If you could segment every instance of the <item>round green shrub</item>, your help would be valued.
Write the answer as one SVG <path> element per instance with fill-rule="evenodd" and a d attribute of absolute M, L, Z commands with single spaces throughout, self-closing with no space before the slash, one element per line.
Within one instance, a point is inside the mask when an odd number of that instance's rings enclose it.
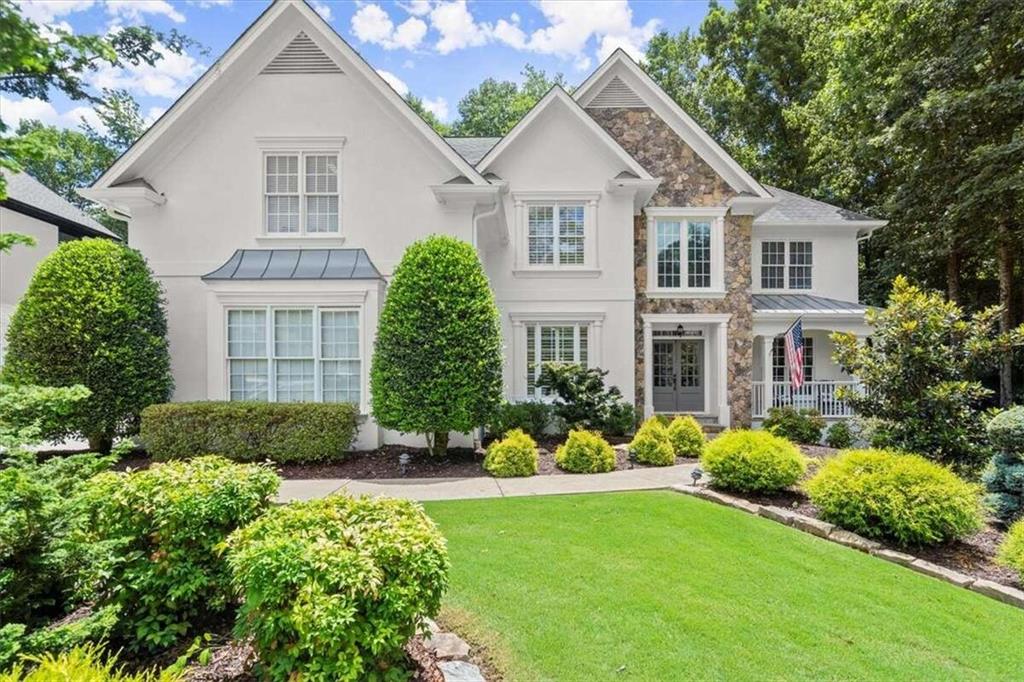
<path fill-rule="evenodd" d="M 1015 406 L 999 413 L 989 421 L 986 428 L 989 440 L 1000 451 L 1012 453 L 1024 454 L 1024 406 Z"/>
<path fill-rule="evenodd" d="M 795 445 L 787 440 L 766 431 L 736 430 L 727 430 L 707 444 L 700 459 L 702 466 L 710 473 L 713 486 L 744 492 L 771 492 L 781 490 L 796 483 L 806 470 L 806 459 Z"/>
<path fill-rule="evenodd" d="M 986 505 L 1001 523 L 1009 525 L 1019 518 L 1024 518 L 1024 407 L 1018 406 L 999 413 L 987 424 L 987 431 L 990 442 L 1001 451 L 994 455 L 982 476 L 982 480 L 987 492 L 985 499 Z"/>
<path fill-rule="evenodd" d="M 825 420 L 816 409 L 810 408 L 797 409 L 791 406 L 769 408 L 768 415 L 763 424 L 764 429 L 776 435 L 797 443 L 812 444 L 820 444 L 822 432 L 825 426 Z"/>
<path fill-rule="evenodd" d="M 323 499 L 276 507 L 228 539 L 228 558 L 234 583 L 244 599 L 235 628 L 240 636 L 252 638 L 268 679 L 319 681 L 404 679 L 404 644 L 414 635 L 422 618 L 435 616 L 448 583 L 449 562 L 444 540 L 433 521 L 412 501 L 394 499 L 333 495 Z"/>
<path fill-rule="evenodd" d="M 667 466 L 675 463 L 675 451 L 667 428 L 653 416 L 645 421 L 632 440 L 629 447 L 638 462 L 658 466 Z"/>
<path fill-rule="evenodd" d="M 924 545 L 938 543 L 971 534 L 981 527 L 982 518 L 978 487 L 961 479 L 949 470 L 920 456 L 881 450 L 849 450 L 826 461 L 819 470 L 804 486 L 811 500 L 820 510 L 823 519 L 867 537 L 889 539 L 904 545 Z"/>
<path fill-rule="evenodd" d="M 692 415 L 681 415 L 674 418 L 668 425 L 668 434 L 674 448 L 676 456 L 687 457 L 699 457 L 705 446 L 706 440 L 702 427 Z"/>
<path fill-rule="evenodd" d="M 513 429 L 507 433 L 503 440 L 492 442 L 488 448 L 483 464 L 484 468 L 495 477 L 511 477 L 532 476 L 538 472 L 538 456 L 536 443 L 531 436 L 518 429 Z"/>
<path fill-rule="evenodd" d="M 406 433 L 426 434 L 435 454 L 444 454 L 450 431 L 465 433 L 490 421 L 502 398 L 502 344 L 499 313 L 485 271 L 472 245 L 452 237 L 432 236 L 409 245 L 393 275 L 381 315 L 372 362 L 371 377 L 372 411 L 380 426 Z"/>
<path fill-rule="evenodd" d="M 553 421 L 553 411 L 550 404 L 538 401 L 522 401 L 512 403 L 506 402 L 501 404 L 496 410 L 488 426 L 488 431 L 493 435 L 499 438 L 504 437 L 510 430 L 519 429 L 536 439 L 543 436 Z"/>
<path fill-rule="evenodd" d="M 89 512 L 86 536 L 81 539 L 108 548 L 86 576 L 95 587 L 97 606 L 120 605 L 119 635 L 134 641 L 134 647 L 153 649 L 168 646 L 230 607 L 234 601 L 228 569 L 220 548 L 230 533 L 254 520 L 272 505 L 280 480 L 270 468 L 256 464 L 236 464 L 220 457 L 207 456 L 155 465 L 145 470 L 123 473 L 106 472 L 93 477 L 80 493 L 80 502 Z"/>
<path fill-rule="evenodd" d="M 3 374 L 5 382 L 54 386 L 86 385 L 92 395 L 77 406 L 73 416 L 45 436 L 57 439 L 76 434 L 87 436 L 93 449 L 108 451 L 114 437 L 134 432 L 143 407 L 168 400 L 172 389 L 166 323 L 161 290 L 140 253 L 106 239 L 85 239 L 65 242 L 40 262 L 26 292 L 10 321 Z"/>
<path fill-rule="evenodd" d="M 1017 571 L 1023 581 L 1024 579 L 1024 518 L 1011 526 L 1005 538 L 1000 546 L 998 556 L 998 562 Z"/>
<path fill-rule="evenodd" d="M 599 433 L 582 430 L 575 430 L 570 432 L 565 442 L 557 448 L 555 455 L 556 464 L 564 470 L 575 473 L 599 473 L 611 471 L 615 468 L 616 459 L 614 449 Z"/>
<path fill-rule="evenodd" d="M 854 436 L 852 430 L 846 420 L 842 420 L 834 423 L 829 429 L 826 435 L 825 441 L 827 446 L 832 448 L 841 450 L 850 448 L 854 443 Z"/>

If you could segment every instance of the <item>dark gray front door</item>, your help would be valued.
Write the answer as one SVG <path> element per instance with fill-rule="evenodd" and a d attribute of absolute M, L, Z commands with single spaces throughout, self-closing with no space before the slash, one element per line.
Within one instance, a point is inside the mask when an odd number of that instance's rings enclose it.
<path fill-rule="evenodd" d="M 653 342 L 652 353 L 653 403 L 654 411 L 666 413 L 687 412 L 703 412 L 705 408 L 704 401 L 704 382 L 703 339 L 686 339 L 684 340 L 657 340 Z"/>

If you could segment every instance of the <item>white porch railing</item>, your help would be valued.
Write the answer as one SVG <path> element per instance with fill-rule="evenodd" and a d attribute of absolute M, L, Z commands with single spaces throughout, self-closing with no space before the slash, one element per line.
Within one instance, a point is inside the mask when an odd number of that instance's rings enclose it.
<path fill-rule="evenodd" d="M 817 409 L 824 418 L 845 418 L 852 417 L 854 413 L 850 406 L 837 397 L 837 390 L 840 386 L 860 390 L 860 383 L 856 381 L 836 381 L 824 380 L 807 382 L 799 389 L 795 389 L 787 382 L 770 382 L 766 387 L 765 382 L 753 382 L 753 418 L 762 418 L 766 416 L 769 408 L 774 407 L 792 406 L 798 409 L 805 408 Z"/>

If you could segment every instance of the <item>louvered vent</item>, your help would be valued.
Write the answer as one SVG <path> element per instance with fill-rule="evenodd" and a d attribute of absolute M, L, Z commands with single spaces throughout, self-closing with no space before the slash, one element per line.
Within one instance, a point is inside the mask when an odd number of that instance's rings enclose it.
<path fill-rule="evenodd" d="M 620 77 L 615 76 L 594 98 L 587 106 L 593 108 L 646 108 L 646 104 Z"/>
<path fill-rule="evenodd" d="M 262 70 L 262 74 L 313 74 L 342 73 L 342 71 L 332 59 L 320 49 L 318 45 L 303 32 L 299 32 L 297 36 Z"/>

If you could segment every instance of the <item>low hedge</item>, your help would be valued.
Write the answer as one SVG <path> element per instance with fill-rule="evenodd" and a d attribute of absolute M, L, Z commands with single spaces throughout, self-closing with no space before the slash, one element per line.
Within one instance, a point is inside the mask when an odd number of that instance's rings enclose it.
<path fill-rule="evenodd" d="M 615 467 L 615 453 L 613 448 L 599 433 L 585 430 L 573 430 L 569 434 L 565 443 L 558 447 L 555 454 L 556 464 L 564 470 L 574 473 L 600 473 L 612 471 Z"/>
<path fill-rule="evenodd" d="M 817 445 L 821 440 L 822 433 L 826 425 L 825 420 L 815 408 L 805 408 L 797 409 L 791 406 L 771 407 L 762 427 L 769 432 L 797 443 Z"/>
<path fill-rule="evenodd" d="M 795 445 L 786 439 L 766 431 L 736 430 L 727 430 L 707 444 L 700 458 L 701 464 L 711 474 L 713 486 L 744 492 L 775 492 L 795 484 L 806 471 L 806 459 Z"/>
<path fill-rule="evenodd" d="M 229 401 L 167 403 L 150 406 L 143 410 L 140 437 L 149 454 L 157 461 L 188 458 L 198 454 L 209 453 L 244 462 L 271 460 L 277 463 L 308 462 L 327 460 L 341 456 L 351 447 L 358 430 L 358 409 L 349 403 L 276 403 Z"/>
<path fill-rule="evenodd" d="M 1011 526 L 1005 538 L 1000 546 L 997 559 L 999 563 L 1015 570 L 1024 581 L 1024 520 L 1019 520 Z"/>
<path fill-rule="evenodd" d="M 632 440 L 629 447 L 638 462 L 656 466 L 667 466 L 675 463 L 676 454 L 667 428 L 654 416 L 645 421 Z"/>
<path fill-rule="evenodd" d="M 235 633 L 252 641 L 260 656 L 262 679 L 324 682 L 342 680 L 405 680 L 405 644 L 426 617 L 435 617 L 448 583 L 449 561 L 444 539 L 436 526 L 418 504 L 405 500 L 334 495 L 327 498 L 277 507 L 229 537 L 227 557 L 236 587 L 243 598 Z"/>
<path fill-rule="evenodd" d="M 826 461 L 805 486 L 810 499 L 821 511 L 821 517 L 825 520 L 867 537 L 894 540 L 903 545 L 920 545 L 935 544 L 971 534 L 982 526 L 982 518 L 979 487 L 961 479 L 949 470 L 920 456 L 883 450 L 847 450 Z"/>
<path fill-rule="evenodd" d="M 530 435 L 517 428 L 507 432 L 504 439 L 491 443 L 487 449 L 486 455 L 483 463 L 484 468 L 494 477 L 516 477 L 531 476 L 537 473 L 539 460 L 536 443 Z"/>

